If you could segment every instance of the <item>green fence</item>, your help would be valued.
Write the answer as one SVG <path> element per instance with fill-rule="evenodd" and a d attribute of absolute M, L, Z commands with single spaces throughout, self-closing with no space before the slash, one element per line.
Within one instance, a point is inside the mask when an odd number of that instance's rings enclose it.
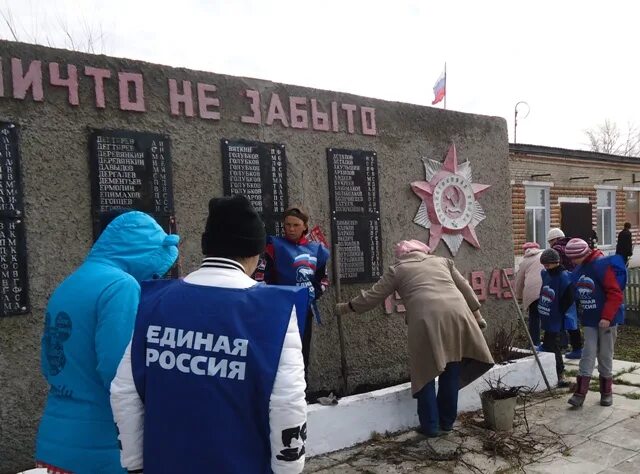
<path fill-rule="evenodd" d="M 640 267 L 628 269 L 628 277 L 627 286 L 625 292 L 626 319 L 626 323 L 638 326 L 640 323 Z"/>

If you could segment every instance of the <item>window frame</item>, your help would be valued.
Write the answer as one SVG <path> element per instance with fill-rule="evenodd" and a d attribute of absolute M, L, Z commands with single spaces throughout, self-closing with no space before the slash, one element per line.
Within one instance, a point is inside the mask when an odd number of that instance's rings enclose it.
<path fill-rule="evenodd" d="M 640 228 L 640 188 L 634 187 L 624 187 L 623 189 L 625 200 L 625 222 L 631 222 L 633 228 L 635 229 Z M 629 219 L 628 215 L 629 213 L 627 206 L 629 201 L 628 197 L 629 193 L 635 194 L 636 204 L 637 207 L 635 219 Z"/>
<path fill-rule="evenodd" d="M 598 237 L 598 246 L 607 249 L 615 247 L 616 241 L 616 188 L 608 188 L 600 187 L 596 189 L 596 230 Z M 604 214 L 606 210 L 610 210 L 610 228 L 609 243 L 605 243 L 605 235 L 604 231 L 605 227 L 605 223 Z M 611 206 L 600 206 L 600 193 L 605 193 L 610 195 L 611 199 Z M 604 201 L 607 201 L 606 196 Z"/>
<path fill-rule="evenodd" d="M 542 210 L 545 212 L 544 220 L 543 241 L 538 243 L 542 249 L 548 247 L 548 242 L 546 241 L 546 237 L 550 228 L 550 216 L 551 212 L 550 205 L 550 189 L 551 185 L 548 183 L 527 183 L 523 183 L 525 190 L 524 216 L 525 222 L 525 242 L 534 241 L 537 233 L 536 222 L 536 212 Z M 544 191 L 544 206 L 534 205 L 528 205 L 527 200 L 527 189 L 535 189 Z M 533 232 L 532 240 L 527 234 L 527 215 L 530 210 L 533 212 L 532 228 Z"/>

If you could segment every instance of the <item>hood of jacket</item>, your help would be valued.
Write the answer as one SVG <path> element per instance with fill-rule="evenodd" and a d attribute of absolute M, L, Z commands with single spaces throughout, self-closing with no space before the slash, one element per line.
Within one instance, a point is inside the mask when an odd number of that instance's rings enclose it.
<path fill-rule="evenodd" d="M 583 264 L 585 263 L 589 263 L 597 259 L 605 256 L 603 252 L 599 249 L 595 249 L 590 252 L 590 254 L 584 259 Z"/>
<path fill-rule="evenodd" d="M 120 215 L 107 226 L 93 246 L 87 257 L 86 261 L 103 263 L 115 266 L 134 277 L 139 282 L 145 280 L 161 277 L 168 271 L 175 262 L 178 256 L 179 235 L 168 235 L 157 223 L 153 218 L 143 212 L 131 211 Z"/>
<path fill-rule="evenodd" d="M 524 254 L 524 258 L 529 258 L 534 257 L 539 254 L 543 252 L 543 250 L 538 248 L 530 248 L 526 250 Z"/>

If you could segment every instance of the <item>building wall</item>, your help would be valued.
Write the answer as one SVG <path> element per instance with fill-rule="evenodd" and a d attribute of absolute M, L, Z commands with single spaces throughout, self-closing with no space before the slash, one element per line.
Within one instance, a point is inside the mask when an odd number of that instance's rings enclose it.
<path fill-rule="evenodd" d="M 550 212 L 550 227 L 560 227 L 561 215 L 559 198 L 587 198 L 592 205 L 592 226 L 596 230 L 597 222 L 597 185 L 615 190 L 615 219 L 616 233 L 621 230 L 626 218 L 626 189 L 640 190 L 639 183 L 633 183 L 634 175 L 640 177 L 640 164 L 605 162 L 594 162 L 589 160 L 565 157 L 520 154 L 511 152 L 509 161 L 512 183 L 511 187 L 513 218 L 514 251 L 515 255 L 522 255 L 522 246 L 525 242 L 526 231 L 525 222 L 525 207 L 526 203 L 524 183 L 553 183 L 549 188 Z M 640 228 L 632 228 L 635 244 L 640 244 Z M 571 180 L 572 177 L 587 177 L 587 179 Z M 603 250 L 612 250 L 606 246 Z M 600 242 L 603 236 L 599 236 Z"/>
<path fill-rule="evenodd" d="M 326 149 L 332 147 L 377 151 L 379 166 L 383 260 L 386 266 L 393 261 L 392 243 L 407 238 L 427 239 L 428 231 L 412 223 L 420 203 L 408 183 L 425 178 L 421 156 L 442 160 L 451 142 L 455 142 L 460 162 L 470 160 L 474 182 L 492 185 L 479 200 L 488 216 L 476 229 L 481 250 L 464 243 L 454 261 L 464 274 L 512 267 L 512 257 L 504 250 L 512 245 L 509 186 L 507 129 L 505 120 L 269 82 L 173 68 L 124 59 L 90 55 L 9 42 L 0 42 L 0 120 L 16 122 L 20 127 L 21 166 L 24 188 L 31 310 L 27 315 L 0 318 L 0 473 L 13 472 L 32 466 L 35 434 L 47 390 L 39 370 L 40 341 L 46 301 L 58 284 L 81 263 L 92 243 L 88 149 L 88 128 L 136 130 L 170 135 L 172 147 L 173 189 L 178 230 L 183 242 L 181 249 L 183 273 L 197 268 L 200 260 L 200 236 L 205 223 L 208 199 L 222 194 L 221 138 L 231 138 L 283 143 L 287 146 L 290 204 L 300 204 L 309 210 L 313 224 L 319 224 L 331 239 Z M 394 383 L 408 378 L 405 322 L 401 314 L 385 315 L 381 307 L 365 315 L 343 317 L 350 390 Z M 282 120 L 267 124 L 269 100 L 277 92 L 288 115 L 290 97 L 314 98 L 323 111 L 331 111 L 332 102 L 375 108 L 376 134 L 364 134 L 359 114 L 355 114 L 354 129 L 350 131 L 342 109 L 336 132 L 284 126 Z M 322 298 L 323 325 L 314 327 L 309 390 L 340 390 L 341 374 L 338 332 L 333 310 L 337 297 L 333 288 Z M 196 83 L 215 85 L 220 119 L 203 119 L 197 101 L 192 116 L 186 116 L 184 103 L 171 113 L 168 80 L 191 81 L 196 101 Z M 119 74 L 140 74 L 144 80 L 144 112 L 123 110 L 118 83 Z M 507 294 L 494 291 L 488 295 L 484 312 L 494 329 L 512 315 L 512 303 Z M 77 66 L 79 87 L 78 105 L 71 104 L 68 88 L 52 84 L 52 63 L 58 63 L 64 77 L 67 65 Z M 18 64 L 26 71 L 38 61 L 42 71 L 42 98 L 37 87 L 22 91 L 12 75 Z M 86 67 L 103 68 L 111 75 L 104 83 L 104 107 L 97 107 L 94 79 L 86 75 Z M 246 90 L 260 93 L 260 124 L 241 120 L 252 113 Z M 342 285 L 343 301 L 369 285 Z M 442 243 L 435 250 L 436 254 L 452 257 Z M 122 91 L 131 98 L 131 89 Z"/>

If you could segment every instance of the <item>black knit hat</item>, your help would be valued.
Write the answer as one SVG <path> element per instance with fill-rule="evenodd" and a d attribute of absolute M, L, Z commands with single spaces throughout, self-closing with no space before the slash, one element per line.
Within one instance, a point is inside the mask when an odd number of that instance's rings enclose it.
<path fill-rule="evenodd" d="M 558 252 L 556 250 L 552 249 L 547 249 L 542 252 L 542 253 L 540 257 L 540 262 L 543 264 L 547 264 L 560 263 L 560 256 Z"/>
<path fill-rule="evenodd" d="M 206 224 L 205 231 L 202 235 L 202 251 L 204 255 L 209 256 L 233 258 L 234 257 L 249 257 L 257 255 L 263 252 L 266 244 L 266 234 L 264 224 L 260 217 L 246 197 L 239 195 L 228 197 L 214 198 L 209 201 L 209 213 Z"/>

